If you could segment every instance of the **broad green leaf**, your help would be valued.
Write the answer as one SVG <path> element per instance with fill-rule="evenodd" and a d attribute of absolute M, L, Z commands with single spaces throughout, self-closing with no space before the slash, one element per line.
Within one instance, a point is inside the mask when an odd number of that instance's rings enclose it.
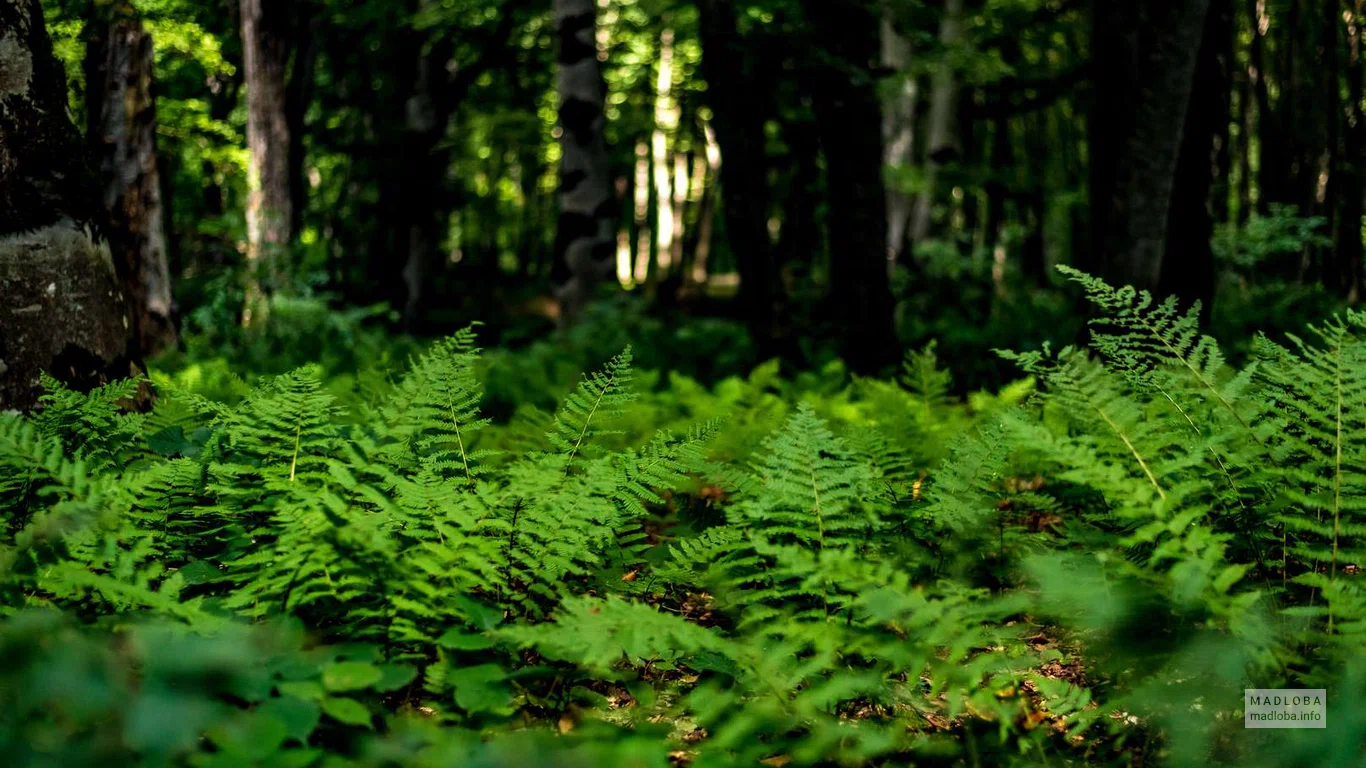
<path fill-rule="evenodd" d="M 322 700 L 321 705 L 323 712 L 334 719 L 345 724 L 370 728 L 372 715 L 364 705 L 353 699 L 342 697 L 329 697 Z"/>
<path fill-rule="evenodd" d="M 377 667 L 371 664 L 355 662 L 340 662 L 327 665 L 323 668 L 322 675 L 323 686 L 330 692 L 361 690 L 372 686 L 383 678 L 383 672 Z"/>

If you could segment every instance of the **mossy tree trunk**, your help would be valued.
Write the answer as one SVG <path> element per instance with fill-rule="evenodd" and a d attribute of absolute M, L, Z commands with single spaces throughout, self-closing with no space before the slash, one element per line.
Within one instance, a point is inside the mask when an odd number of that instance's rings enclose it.
<path fill-rule="evenodd" d="M 54 57 L 39 0 L 0 0 L 0 409 L 28 409 L 36 404 L 42 370 L 77 388 L 86 388 L 139 372 L 129 307 L 108 247 L 98 235 L 103 214 L 96 184 L 85 159 L 84 144 L 67 111 L 65 74 Z"/>

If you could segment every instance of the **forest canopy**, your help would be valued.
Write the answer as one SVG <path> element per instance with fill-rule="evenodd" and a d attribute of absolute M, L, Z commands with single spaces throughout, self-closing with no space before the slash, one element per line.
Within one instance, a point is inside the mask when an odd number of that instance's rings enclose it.
<path fill-rule="evenodd" d="M 1366 752 L 1366 386 L 1366 124 L 1360 0 L 0 0 L 0 752 L 12 766 L 619 766 L 1357 765 Z M 1326 690 L 1326 726 L 1256 728 L 1245 689 Z"/>

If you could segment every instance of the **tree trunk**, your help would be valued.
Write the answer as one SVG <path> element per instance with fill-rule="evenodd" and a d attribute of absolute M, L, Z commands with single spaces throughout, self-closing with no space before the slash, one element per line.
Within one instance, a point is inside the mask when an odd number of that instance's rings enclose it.
<path fill-rule="evenodd" d="M 558 68 L 561 163 L 560 210 L 555 251 L 568 269 L 568 280 L 557 289 L 563 322 L 576 322 L 595 293 L 598 285 L 613 273 L 615 262 L 616 201 L 604 134 L 605 86 L 598 61 L 596 45 L 596 5 L 594 0 L 553 0 L 554 20 L 558 43 Z"/>
<path fill-rule="evenodd" d="M 410 333 L 424 331 L 434 272 L 440 257 L 444 188 L 443 182 L 450 162 L 439 146 L 447 131 L 449 111 L 437 88 L 449 56 L 423 53 L 420 41 L 414 41 L 417 57 L 413 91 L 406 105 L 406 134 L 399 158 L 404 170 L 400 190 L 405 238 L 400 252 L 406 254 L 402 275 L 406 289 L 402 315 L 405 330 Z"/>
<path fill-rule="evenodd" d="M 894 171 L 906 169 L 913 164 L 915 122 L 918 99 L 917 82 L 909 70 L 912 58 L 912 50 L 909 40 L 899 33 L 889 12 L 885 8 L 881 26 L 881 62 L 898 80 L 898 86 L 889 101 L 884 114 L 883 137 L 885 148 L 884 162 L 887 168 Z M 888 230 L 888 253 L 889 267 L 904 261 L 914 203 L 913 196 L 897 188 L 894 181 L 887 188 Z"/>
<path fill-rule="evenodd" d="M 82 139 L 68 117 L 65 74 L 53 55 L 39 0 L 0 0 L 0 286 L 4 286 L 0 312 L 0 409 L 31 409 L 39 396 L 39 374 L 44 371 L 81 390 L 115 379 L 137 374 L 140 363 L 131 336 L 129 306 L 108 247 L 95 236 L 102 214 L 98 190 L 84 157 Z"/>
<path fill-rule="evenodd" d="M 1232 181 L 1233 149 L 1231 145 L 1232 127 L 1235 119 L 1233 103 L 1237 62 L 1235 57 L 1236 23 L 1234 0 L 1211 0 L 1206 40 L 1202 49 L 1202 64 L 1205 74 L 1196 76 L 1209 78 L 1216 86 L 1214 97 L 1218 102 L 1208 106 L 1210 110 L 1219 110 L 1210 129 L 1214 131 L 1213 179 L 1210 208 L 1214 222 L 1227 222 L 1230 218 L 1233 193 Z M 1199 99 L 1201 95 L 1198 84 L 1194 99 Z"/>
<path fill-rule="evenodd" d="M 248 192 L 246 209 L 247 227 L 247 257 L 251 271 L 252 299 L 285 288 L 289 273 L 290 230 L 294 217 L 290 177 L 290 135 L 287 73 L 292 45 L 292 0 L 240 0 L 245 81 L 247 93 Z"/>
<path fill-rule="evenodd" d="M 753 74 L 757 63 L 738 31 L 735 0 L 698 0 L 699 28 L 703 52 L 702 69 L 708 85 L 707 96 L 713 112 L 713 124 L 720 151 L 720 191 L 726 235 L 737 262 L 741 281 L 739 297 L 754 344 L 762 359 L 779 354 L 775 255 L 767 226 L 770 198 L 767 176 L 764 100 L 756 96 L 762 85 Z"/>
<path fill-rule="evenodd" d="M 952 66 L 947 61 L 937 68 L 933 80 L 924 161 L 924 190 L 917 199 L 911 225 L 911 239 L 915 244 L 924 240 L 930 236 L 933 210 L 936 199 L 939 173 L 941 167 L 954 160 L 960 149 L 955 131 L 955 120 L 959 106 L 957 76 Z M 939 39 L 944 48 L 950 49 L 958 44 L 962 36 L 963 0 L 945 0 Z"/>
<path fill-rule="evenodd" d="M 86 67 L 88 137 L 98 164 L 103 190 L 103 202 L 108 215 L 110 248 L 124 282 L 140 354 L 151 355 L 176 343 L 176 324 L 174 314 L 157 151 L 152 40 L 129 6 L 114 8 L 113 18 L 94 21 L 87 48 Z"/>
<path fill-rule="evenodd" d="M 1258 138 L 1258 186 L 1257 213 L 1264 216 L 1269 212 L 1268 200 L 1277 196 L 1282 165 L 1280 158 L 1280 132 L 1277 117 L 1272 108 L 1268 81 L 1266 39 L 1269 24 L 1262 14 L 1263 0 L 1245 0 L 1251 27 L 1251 41 L 1249 49 L 1249 73 L 1256 117 L 1256 131 Z"/>
<path fill-rule="evenodd" d="M 1091 211 L 1095 262 L 1082 265 L 1113 283 L 1157 291 L 1161 279 L 1174 187 L 1209 0 L 1187 0 L 1167 3 L 1098 2 L 1093 14 L 1094 105 L 1090 119 Z M 1205 192 L 1199 194 L 1203 209 Z"/>
<path fill-rule="evenodd" d="M 1346 65 L 1347 97 L 1340 130 L 1342 166 L 1338 175 L 1340 204 L 1336 241 L 1336 272 L 1329 283 L 1354 303 L 1360 299 L 1363 280 L 1363 251 L 1362 228 L 1363 206 L 1366 196 L 1366 170 L 1362 167 L 1366 159 L 1366 116 L 1361 107 L 1365 96 L 1363 65 L 1362 14 L 1366 9 L 1364 0 L 1351 0 L 1351 13 L 1344 16 L 1343 34 L 1346 40 L 1347 60 Z"/>
<path fill-rule="evenodd" d="M 897 357 L 893 320 L 893 302 L 887 278 L 887 214 L 882 172 L 882 114 L 872 58 L 878 53 L 879 20 L 869 7 L 858 4 L 838 6 L 826 0 L 807 0 L 804 6 L 828 57 L 814 71 L 811 86 L 826 166 L 829 219 L 828 232 L 832 250 L 830 303 L 840 338 L 841 355 L 853 371 L 875 374 Z"/>
<path fill-rule="evenodd" d="M 1230 119 L 1231 63 L 1228 59 L 1227 41 L 1232 35 L 1232 0 L 1210 0 L 1201 43 L 1171 196 L 1158 291 L 1163 294 L 1178 296 L 1190 303 L 1200 301 L 1207 313 L 1212 302 L 1215 286 L 1215 265 L 1210 243 L 1213 232 L 1215 182 L 1218 176 Z"/>
<path fill-rule="evenodd" d="M 288 159 L 289 167 L 290 203 L 289 237 L 291 242 L 298 237 L 303 227 L 303 218 L 307 207 L 308 187 L 305 170 L 307 156 L 305 144 L 305 121 L 309 105 L 312 100 L 319 50 L 318 29 L 319 20 L 312 5 L 301 4 L 295 27 L 293 46 L 295 54 L 286 88 L 286 115 L 289 142 Z"/>

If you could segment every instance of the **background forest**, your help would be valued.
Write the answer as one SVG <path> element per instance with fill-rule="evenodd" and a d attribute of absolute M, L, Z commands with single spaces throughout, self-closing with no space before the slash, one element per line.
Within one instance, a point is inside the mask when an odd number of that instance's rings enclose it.
<path fill-rule="evenodd" d="M 717 339 L 706 353 L 732 373 L 776 356 L 807 366 L 836 355 L 869 373 L 936 338 L 965 383 L 999 383 L 988 349 L 1076 338 L 1076 305 L 1057 292 L 1051 264 L 1070 264 L 1113 281 L 1203 302 L 1221 338 L 1296 325 L 1361 292 L 1363 174 L 1361 20 L 1353 3 L 1286 0 L 1187 2 L 1165 10 L 1060 0 L 829 2 L 504 2 L 207 2 L 53 2 L 44 3 L 57 54 L 66 65 L 72 110 L 110 173 L 158 192 L 132 214 L 158 278 L 148 353 L 174 342 L 168 326 L 218 341 L 244 324 L 249 295 L 309 297 L 329 307 L 371 308 L 374 322 L 423 335 L 439 335 L 479 318 L 491 341 L 517 344 L 540 335 L 620 286 L 631 311 L 743 323 L 753 344 Z M 562 177 L 587 173 L 586 185 L 562 195 Z M 136 149 L 114 148 L 125 129 Z"/>
<path fill-rule="evenodd" d="M 1366 753 L 1366 378 L 1366 92 L 1359 0 L 0 0 L 0 752 L 12 766 L 628 766 L 1357 765 Z M 1244 688 L 1326 688 L 1326 729 L 1244 729 Z"/>

